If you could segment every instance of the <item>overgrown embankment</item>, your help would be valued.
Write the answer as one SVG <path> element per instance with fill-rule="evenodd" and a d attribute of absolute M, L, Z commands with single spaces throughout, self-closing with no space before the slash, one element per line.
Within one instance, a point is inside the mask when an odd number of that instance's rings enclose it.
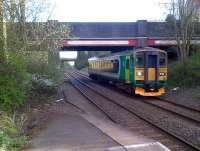
<path fill-rule="evenodd" d="M 170 64 L 168 68 L 169 70 L 169 86 L 172 87 L 193 87 L 200 86 L 200 50 L 198 50 L 185 60 L 185 62 L 178 62 Z"/>
<path fill-rule="evenodd" d="M 0 151 L 14 151 L 19 150 L 26 144 L 28 139 L 25 132 L 25 123 L 27 119 L 26 113 L 20 111 L 27 105 L 25 104 L 34 103 L 33 100 L 37 100 L 37 102 L 44 101 L 43 97 L 50 97 L 56 95 L 58 85 L 62 82 L 63 76 L 62 70 L 59 66 L 59 62 L 57 63 L 50 63 L 41 59 L 34 59 L 38 57 L 28 57 L 22 54 L 17 54 L 11 53 L 6 61 L 0 63 L 0 73 L 1 71 L 0 78 Z"/>
<path fill-rule="evenodd" d="M 28 92 L 29 82 L 29 80 L 28 75 L 26 71 L 24 59 L 20 56 L 16 54 L 13 54 L 8 57 L 10 58 L 5 61 L 6 62 L 1 62 L 0 67 L 0 73 L 1 71 L 0 78 L 0 151 L 14 150 L 14 151 L 19 149 L 24 145 L 26 144 L 27 140 L 26 136 L 23 133 L 22 128 L 23 122 L 24 121 L 20 120 L 21 116 L 16 116 L 16 110 L 24 105 L 25 101 L 25 98 Z"/>

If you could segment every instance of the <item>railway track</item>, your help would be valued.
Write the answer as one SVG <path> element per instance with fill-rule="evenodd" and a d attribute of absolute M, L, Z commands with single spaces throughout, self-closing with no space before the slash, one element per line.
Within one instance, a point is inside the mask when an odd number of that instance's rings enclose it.
<path fill-rule="evenodd" d="M 139 118 L 144 120 L 149 123 L 164 131 L 172 136 L 177 138 L 191 147 L 197 150 L 200 150 L 199 146 L 196 145 L 190 142 L 189 142 L 177 135 L 164 128 L 161 127 L 155 123 L 151 121 L 143 116 L 141 116 L 141 114 L 134 111 L 118 103 L 109 97 L 106 96 L 98 91 L 93 87 L 86 83 L 80 80 L 75 76 L 79 75 L 79 76 L 81 75 L 85 77 L 85 78 L 89 78 L 88 77 L 79 73 L 74 73 L 70 75 L 68 75 L 69 79 L 71 76 L 71 80 L 73 77 L 73 81 L 72 84 L 83 94 L 87 97 L 88 97 L 85 91 L 86 88 L 89 89 L 91 90 L 89 91 L 93 91 L 93 93 L 97 94 L 101 97 L 110 102 L 127 111 L 135 116 L 139 117 Z M 92 97 L 88 98 L 97 106 L 102 110 L 102 108 L 96 104 Z M 113 122 L 115 120 L 111 118 L 113 117 L 109 117 Z M 105 111 L 103 112 L 106 114 L 108 114 Z M 81 87 L 85 87 L 85 88 L 79 88 Z"/>
<path fill-rule="evenodd" d="M 187 106 L 184 104 L 179 103 L 172 100 L 165 99 L 160 97 L 152 97 L 156 100 L 158 100 L 163 102 L 167 102 L 169 104 L 179 107 L 192 111 L 192 112 L 195 111 L 199 113 L 200 113 L 200 109 L 188 106 Z M 88 79 L 89 80 L 93 80 L 88 77 L 88 74 L 75 70 L 74 71 L 75 73 L 83 77 Z M 93 82 L 95 82 L 94 80 Z"/>
<path fill-rule="evenodd" d="M 64 89 L 63 86 L 61 86 L 60 91 L 64 102 L 69 104 L 80 111 L 80 112 L 85 113 L 85 111 L 81 108 L 78 106 L 74 104 L 69 101 L 68 102 L 68 98 L 67 94 L 66 94 Z"/>
<path fill-rule="evenodd" d="M 156 107 L 161 109 L 172 113 L 172 114 L 176 114 L 177 116 L 182 117 L 187 120 L 191 121 L 197 124 L 199 124 L 200 122 L 200 112 L 197 111 L 190 108 L 181 107 L 178 105 L 173 103 L 172 105 L 171 103 L 164 101 L 166 100 L 161 100 L 155 99 L 151 100 L 147 99 L 149 100 L 140 100 L 145 103 Z"/>
<path fill-rule="evenodd" d="M 188 106 L 187 106 L 184 104 L 178 103 L 174 101 L 166 99 L 159 97 L 152 97 L 156 100 L 163 101 L 163 102 L 167 102 L 169 104 L 177 106 L 188 110 L 193 111 L 191 112 L 195 111 L 200 113 L 200 109 Z M 89 80 L 93 80 L 89 78 L 87 74 L 76 70 L 74 70 L 75 73 L 83 77 L 88 79 Z"/>
<path fill-rule="evenodd" d="M 70 80 L 72 84 L 77 90 L 79 90 L 80 93 L 88 100 L 99 109 L 102 111 L 100 112 L 103 112 L 107 117 L 109 119 L 113 122 L 116 123 L 116 121 L 102 109 L 92 98 L 88 96 L 84 89 L 82 89 L 78 83 L 74 81 Z M 65 75 L 70 79 L 71 75 Z"/>
<path fill-rule="evenodd" d="M 193 108 L 180 104 L 164 99 L 157 97 L 153 97 L 153 99 L 149 99 L 141 97 L 139 98 L 135 98 L 133 99 L 138 99 L 143 102 L 145 103 L 156 107 L 167 111 L 177 115 L 180 116 L 181 116 L 188 120 L 198 123 L 200 122 L 200 110 Z M 80 72 L 78 72 L 76 71 L 75 73 L 89 80 L 91 80 L 88 76 Z"/>
<path fill-rule="evenodd" d="M 177 103 L 174 101 L 172 101 L 158 97 L 155 97 L 155 99 L 166 102 L 173 105 L 178 106 L 182 108 L 189 109 L 187 110 L 195 111 L 200 113 L 200 109 L 195 109 L 197 108 L 187 106 L 179 103 Z"/>

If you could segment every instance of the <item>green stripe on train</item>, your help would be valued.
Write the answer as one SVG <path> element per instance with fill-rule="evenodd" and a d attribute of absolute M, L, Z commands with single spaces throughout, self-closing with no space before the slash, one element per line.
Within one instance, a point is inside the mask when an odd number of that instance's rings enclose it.
<path fill-rule="evenodd" d="M 120 78 L 119 79 L 123 81 L 125 80 L 125 63 L 126 57 L 124 56 L 120 56 L 120 62 L 121 60 L 120 69 Z"/>

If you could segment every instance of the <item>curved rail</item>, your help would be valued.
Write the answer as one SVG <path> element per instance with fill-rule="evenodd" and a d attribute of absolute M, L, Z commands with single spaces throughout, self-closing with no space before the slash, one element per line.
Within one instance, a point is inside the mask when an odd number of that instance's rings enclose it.
<path fill-rule="evenodd" d="M 148 101 L 141 99 L 139 100 L 150 105 L 164 110 L 170 112 L 179 116 L 181 116 L 191 121 L 198 123 L 200 122 L 200 111 L 196 109 L 190 108 L 192 107 L 188 107 L 184 105 L 183 105 L 167 100 L 156 97 L 152 97 L 156 100 Z M 184 112 L 179 112 L 176 110 L 174 110 L 170 108 L 168 108 L 164 106 L 161 106 L 160 107 L 159 102 L 155 102 L 157 101 L 161 101 L 167 105 L 169 105 L 173 107 L 183 111 Z M 79 76 L 84 76 L 82 77 L 89 79 L 87 80 L 91 80 L 88 76 L 80 72 L 76 71 L 75 72 L 75 73 L 81 75 Z M 158 103 L 159 104 L 155 104 L 157 103 Z"/>
<path fill-rule="evenodd" d="M 171 104 L 187 109 L 193 111 L 199 112 L 200 114 L 200 110 L 195 108 L 188 107 L 188 106 L 178 103 L 165 99 L 159 97 L 155 97 L 155 99 L 166 102 L 170 104 Z"/>
<path fill-rule="evenodd" d="M 199 146 L 196 145 L 192 143 L 187 141 L 179 136 L 173 133 L 162 127 L 161 127 L 147 118 L 142 116 L 138 113 L 131 110 L 118 103 L 109 97 L 106 96 L 101 93 L 86 83 L 80 80 L 73 75 L 71 73 L 70 76 L 80 83 L 88 88 L 92 91 L 96 93 L 102 97 L 115 104 L 119 106 L 129 112 L 150 124 L 154 126 L 163 131 L 179 140 L 193 148 L 197 150 L 200 150 Z"/>
<path fill-rule="evenodd" d="M 177 115 L 178 116 L 183 117 L 188 120 L 198 124 L 200 123 L 200 112 L 198 112 L 194 110 L 186 108 L 182 108 L 178 106 L 175 105 L 177 104 L 173 104 L 173 108 L 177 108 L 177 110 L 175 110 L 171 108 L 167 108 L 167 107 L 163 105 L 162 107 L 159 103 L 160 102 L 156 102 L 156 100 L 148 101 L 144 100 L 140 100 L 143 102 L 156 107 L 161 109 L 172 113 Z M 176 111 L 178 110 L 182 110 L 182 112 Z M 167 102 L 162 102 L 165 103 L 169 103 Z"/>
<path fill-rule="evenodd" d="M 72 84 L 82 95 L 94 105 L 104 113 L 107 117 L 109 119 L 113 122 L 116 123 L 116 121 L 110 116 L 96 103 L 95 102 L 95 101 L 86 94 L 83 89 L 82 89 L 72 82 L 72 80 L 70 80 Z M 72 77 L 74 76 L 69 75 L 65 75 L 70 79 Z"/>

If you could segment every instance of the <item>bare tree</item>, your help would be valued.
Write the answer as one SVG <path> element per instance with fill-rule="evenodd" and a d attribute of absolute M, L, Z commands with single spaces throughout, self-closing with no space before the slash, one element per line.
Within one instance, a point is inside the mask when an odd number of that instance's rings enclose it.
<path fill-rule="evenodd" d="M 19 54 L 26 55 L 31 51 L 44 51 L 48 52 L 49 56 L 49 63 L 53 61 L 56 65 L 59 61 L 58 41 L 65 38 L 69 37 L 71 28 L 67 24 L 65 25 L 61 24 L 57 21 L 51 21 L 43 22 L 45 19 L 48 20 L 53 10 L 48 3 L 49 0 L 3 0 L 3 5 L 4 19 L 6 20 L 7 32 L 7 40 L 8 46 L 7 50 L 9 53 L 13 51 Z M 42 22 L 41 20 L 42 17 Z"/>
<path fill-rule="evenodd" d="M 35 18 L 39 18 L 40 14 L 42 14 L 44 10 L 41 9 L 44 8 L 45 3 L 43 2 L 46 0 L 3 0 L 3 10 L 4 16 L 3 16 L 6 22 L 7 30 L 8 39 L 7 37 L 8 46 L 8 50 L 11 51 L 22 51 L 26 50 L 28 42 L 27 35 L 27 20 L 31 22 L 36 20 L 35 19 Z M 34 20 L 33 18 L 34 15 Z"/>
<path fill-rule="evenodd" d="M 19 0 L 19 8 L 20 12 L 19 10 L 20 14 L 20 17 L 19 15 L 20 19 L 19 22 L 20 20 L 20 32 L 22 36 L 22 41 L 25 51 L 26 49 L 27 40 L 26 29 L 26 12 L 25 11 L 26 7 L 25 9 L 26 1 L 27 0 Z"/>
<path fill-rule="evenodd" d="M 0 63 L 2 63 L 6 61 L 7 51 L 7 38 L 6 31 L 7 31 L 6 27 L 6 23 L 4 21 L 3 5 L 3 0 L 0 0 Z"/>
<path fill-rule="evenodd" d="M 183 63 L 188 56 L 189 56 L 191 43 L 192 38 L 194 34 L 195 25 L 199 20 L 199 10 L 200 8 L 197 0 L 172 0 L 171 4 L 170 5 L 172 11 L 171 11 L 174 17 L 173 23 L 175 31 L 175 36 L 177 41 L 178 47 L 178 54 L 179 58 Z"/>
<path fill-rule="evenodd" d="M 4 42 L 3 37 L 3 0 L 0 0 L 0 64 L 3 60 L 4 56 L 3 44 L 4 44 L 3 40 Z"/>
<path fill-rule="evenodd" d="M 48 23 L 42 22 L 40 22 L 41 18 L 44 20 L 44 16 L 40 15 L 44 15 L 44 11 L 47 15 L 45 20 L 48 20 L 53 10 L 54 9 L 50 9 L 50 5 L 47 0 L 4 0 L 4 17 L 7 22 L 9 46 L 14 46 L 9 49 L 13 50 L 13 48 L 24 50 L 26 49 L 27 45 L 40 45 L 50 39 L 55 39 L 64 38 L 68 37 L 69 33 L 70 30 L 68 25 L 62 25 L 56 22 L 52 21 L 46 22 Z"/>

